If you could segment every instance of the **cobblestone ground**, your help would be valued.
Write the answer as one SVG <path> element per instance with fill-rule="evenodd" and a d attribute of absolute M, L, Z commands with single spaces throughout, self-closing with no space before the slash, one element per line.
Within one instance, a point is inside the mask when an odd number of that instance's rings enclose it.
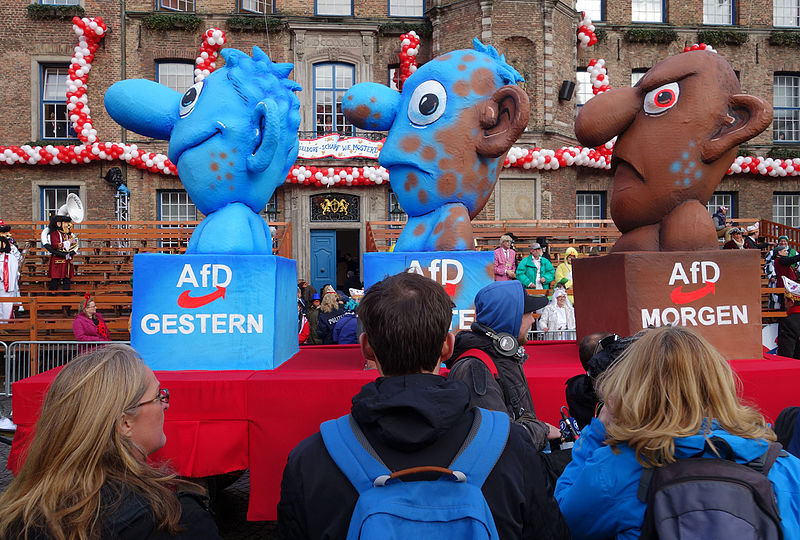
<path fill-rule="evenodd" d="M 276 526 L 275 522 L 246 522 L 246 517 L 249 492 L 249 475 L 246 471 L 242 476 L 229 486 L 220 491 L 214 504 L 215 513 L 221 536 L 225 539 L 236 540 L 262 539 L 269 540 L 277 538 Z M 6 489 L 13 477 L 6 467 L 10 446 L 0 442 L 0 493 Z M 8 417 L 11 411 L 11 398 L 0 397 L 0 414 Z M 10 433 L 0 431 L 0 436 L 11 437 Z"/>

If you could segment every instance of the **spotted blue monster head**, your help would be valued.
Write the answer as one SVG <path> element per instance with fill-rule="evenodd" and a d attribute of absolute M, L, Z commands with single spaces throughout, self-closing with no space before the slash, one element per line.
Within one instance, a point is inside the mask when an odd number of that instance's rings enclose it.
<path fill-rule="evenodd" d="M 253 57 L 234 49 L 223 49 L 224 66 L 182 94 L 156 82 L 140 79 L 120 81 L 111 86 L 105 95 L 105 106 L 112 118 L 124 127 L 139 134 L 169 141 L 169 158 L 176 166 L 181 180 L 196 207 L 207 216 L 194 233 L 187 249 L 188 253 L 271 253 L 271 240 L 268 225 L 258 214 L 265 206 L 277 186 L 281 184 L 298 156 L 299 100 L 295 93 L 302 88 L 288 77 L 294 66 L 288 63 L 275 64 L 257 47 L 253 48 Z"/>
<path fill-rule="evenodd" d="M 523 77 L 492 47 L 474 39 L 474 50 L 458 50 L 442 55 L 423 65 L 406 80 L 401 93 L 375 83 L 357 83 L 346 93 L 343 103 L 344 114 L 350 122 L 363 129 L 389 132 L 379 157 L 380 164 L 388 169 L 392 188 L 409 219 L 394 251 L 472 250 L 474 245 L 470 220 L 481 211 L 494 188 L 505 155 L 527 125 L 529 117 L 529 103 L 526 93 L 516 85 Z"/>

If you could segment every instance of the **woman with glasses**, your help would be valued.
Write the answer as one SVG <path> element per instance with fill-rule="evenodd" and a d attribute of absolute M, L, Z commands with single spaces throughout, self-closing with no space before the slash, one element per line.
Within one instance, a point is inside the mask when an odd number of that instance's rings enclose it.
<path fill-rule="evenodd" d="M 219 539 L 215 522 L 196 494 L 200 487 L 179 480 L 163 467 L 153 467 L 147 463 L 146 458 L 166 443 L 163 430 L 164 414 L 169 407 L 169 391 L 160 385 L 154 374 L 129 346 L 110 345 L 73 360 L 60 371 L 48 391 L 26 460 L 18 475 L 0 497 L 0 538 L 20 538 L 69 540 L 100 539 L 154 539 L 170 538 Z"/>
<path fill-rule="evenodd" d="M 109 332 L 107 327 L 101 314 L 97 312 L 96 304 L 93 297 L 90 293 L 86 293 L 84 298 L 79 305 L 79 312 L 73 322 L 73 330 L 74 336 L 77 341 L 110 341 Z"/>

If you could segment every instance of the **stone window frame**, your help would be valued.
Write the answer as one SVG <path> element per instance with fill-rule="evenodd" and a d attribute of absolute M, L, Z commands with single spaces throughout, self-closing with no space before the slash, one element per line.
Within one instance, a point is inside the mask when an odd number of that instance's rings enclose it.
<path fill-rule="evenodd" d="M 42 112 L 43 108 L 42 98 L 44 70 L 47 67 L 64 67 L 68 69 L 71 59 L 66 56 L 55 56 L 43 55 L 41 56 L 31 56 L 30 61 L 30 82 L 31 123 L 30 126 L 31 140 L 38 140 L 43 139 L 44 131 L 43 116 Z M 77 137 L 66 137 L 61 140 L 69 139 L 77 141 Z M 66 106 L 66 94 L 64 97 L 64 103 Z M 53 140 L 59 140 L 54 137 Z"/>
<path fill-rule="evenodd" d="M 773 142 L 781 144 L 795 144 L 800 143 L 800 73 L 792 72 L 775 72 L 773 78 Z M 778 105 L 777 100 L 781 97 L 785 97 L 794 98 L 796 104 L 792 105 Z M 778 117 L 779 111 L 789 111 L 790 117 Z M 779 89 L 785 90 L 779 97 Z M 784 134 L 784 139 L 780 138 L 780 133 Z M 788 91 L 792 91 L 793 95 L 789 95 Z M 788 84 L 779 84 L 779 81 L 783 82 Z"/>
<path fill-rule="evenodd" d="M 50 216 L 43 216 L 44 208 L 44 204 L 42 198 L 42 193 L 44 189 L 53 188 L 78 188 L 78 197 L 85 203 L 87 195 L 86 185 L 85 181 L 77 180 L 72 180 L 59 179 L 55 180 L 36 180 L 31 183 L 31 217 L 33 221 L 47 221 Z M 85 216 L 85 219 L 91 219 L 91 216 Z"/>
<path fill-rule="evenodd" d="M 800 27 L 800 0 L 773 0 L 773 26 L 777 27 L 796 28 Z M 794 18 L 794 24 L 778 24 L 787 18 Z M 794 14 L 788 16 L 784 14 L 778 14 L 781 12 L 790 12 L 794 10 Z"/>
<path fill-rule="evenodd" d="M 355 135 L 355 127 L 345 120 L 343 126 L 339 127 L 337 121 L 337 116 L 343 116 L 336 108 L 336 96 L 338 92 L 342 92 L 342 97 L 346 91 L 356 83 L 356 75 L 357 69 L 354 64 L 346 62 L 338 62 L 324 61 L 312 64 L 312 75 L 313 87 L 312 102 L 313 130 L 319 136 L 337 132 L 345 136 L 351 136 Z M 317 121 L 317 92 L 333 92 L 333 104 L 331 129 L 326 131 L 324 123 L 320 126 Z M 318 87 L 317 82 L 317 69 L 323 66 L 332 66 L 332 80 L 333 86 L 329 87 Z M 337 87 L 336 76 L 337 67 L 341 69 L 348 68 L 351 72 L 351 76 L 352 84 L 346 89 Z"/>
<path fill-rule="evenodd" d="M 191 60 L 167 58 L 155 60 L 155 81 L 176 91 L 182 94 L 194 84 L 194 76 L 195 62 Z M 181 89 L 169 85 L 161 81 L 162 72 L 161 69 L 168 66 L 188 66 L 189 70 L 189 84 Z M 185 76 L 185 74 L 180 74 L 180 76 Z"/>
<path fill-rule="evenodd" d="M 734 25 L 736 20 L 736 0 L 703 0 L 703 25 L 724 26 Z M 725 2 L 729 3 L 727 14 L 722 14 L 727 16 L 727 21 L 719 22 L 717 18 L 721 14 L 710 12 L 719 7 L 720 2 Z"/>
<path fill-rule="evenodd" d="M 606 219 L 606 208 L 608 196 L 607 191 L 585 190 L 576 190 L 576 219 Z M 590 209 L 600 209 L 599 215 L 595 215 L 595 212 L 591 212 L 591 215 L 581 215 L 581 209 L 587 210 Z M 591 224 L 584 223 L 575 225 L 578 227 L 591 227 Z M 592 200 L 587 201 L 585 198 L 582 202 L 582 197 L 591 197 Z"/>
<path fill-rule="evenodd" d="M 794 227 L 800 227 L 800 192 L 783 192 L 777 191 L 773 193 L 773 207 L 772 218 L 775 222 Z M 788 210 L 791 212 L 784 212 Z"/>

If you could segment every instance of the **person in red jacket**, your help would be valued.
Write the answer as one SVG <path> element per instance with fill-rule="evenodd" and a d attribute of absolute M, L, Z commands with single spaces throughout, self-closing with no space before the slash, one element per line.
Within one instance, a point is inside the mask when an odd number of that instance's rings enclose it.
<path fill-rule="evenodd" d="M 73 331 L 75 339 L 79 341 L 110 341 L 109 332 L 102 316 L 97 311 L 95 302 L 90 294 L 86 293 L 85 297 L 79 307 L 79 312 L 73 322 Z"/>

